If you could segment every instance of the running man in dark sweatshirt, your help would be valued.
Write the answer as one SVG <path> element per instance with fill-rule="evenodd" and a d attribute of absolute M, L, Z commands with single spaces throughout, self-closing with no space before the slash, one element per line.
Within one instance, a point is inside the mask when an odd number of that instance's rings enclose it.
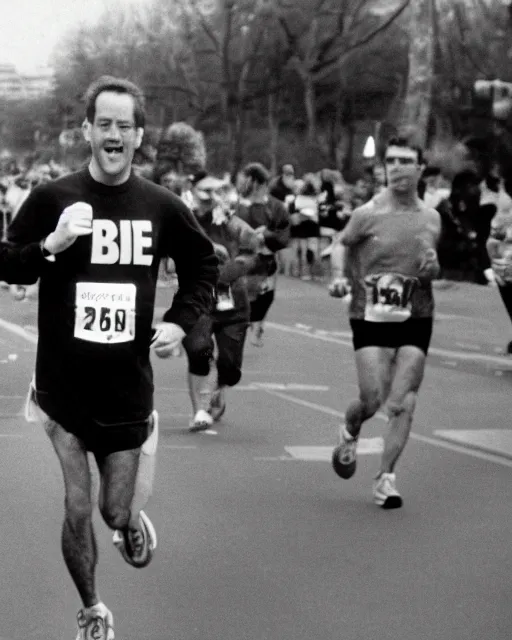
<path fill-rule="evenodd" d="M 142 509 L 150 493 L 158 431 L 157 413 L 153 410 L 153 375 L 150 360 L 150 345 L 159 357 L 168 357 L 203 314 L 212 308 L 219 264 L 210 241 L 183 202 L 172 193 L 132 173 L 132 159 L 144 136 L 144 98 L 139 88 L 128 81 L 105 76 L 90 86 L 86 96 L 86 118 L 82 129 L 91 147 L 92 157 L 88 168 L 34 189 L 9 229 L 9 240 L 22 246 L 46 238 L 63 212 L 79 217 L 84 234 L 41 272 L 38 323 L 39 335 L 35 376 L 28 410 L 44 423 L 62 467 L 66 493 L 66 508 L 62 539 L 63 557 L 84 605 L 78 614 L 78 640 L 89 638 L 94 629 L 97 638 L 114 639 L 112 614 L 99 599 L 95 581 L 97 558 L 92 522 L 92 505 L 87 451 L 94 452 L 100 473 L 100 511 L 107 525 L 114 530 L 114 543 L 126 561 L 137 568 L 148 565 L 157 543 L 152 523 Z M 174 259 L 180 287 L 160 325 L 152 329 L 158 265 L 164 256 Z"/>

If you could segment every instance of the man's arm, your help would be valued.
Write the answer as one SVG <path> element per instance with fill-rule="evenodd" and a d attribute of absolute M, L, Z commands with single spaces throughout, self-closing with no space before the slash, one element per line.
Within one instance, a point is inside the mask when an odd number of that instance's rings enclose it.
<path fill-rule="evenodd" d="M 201 315 L 211 312 L 214 302 L 214 291 L 217 284 L 219 272 L 218 265 L 219 261 L 215 254 L 212 243 L 202 230 L 194 217 L 185 204 L 180 201 L 176 200 L 164 221 L 164 232 L 163 244 L 168 256 L 174 260 L 178 279 L 178 289 L 173 299 L 172 305 L 164 314 L 162 321 L 179 325 L 187 335 Z"/>
<path fill-rule="evenodd" d="M 90 233 L 92 229 L 92 210 L 90 215 L 85 215 L 82 208 L 73 205 L 65 209 L 60 216 L 54 229 L 49 228 L 45 235 L 45 227 L 50 226 L 54 218 L 50 204 L 44 192 L 39 191 L 30 195 L 21 208 L 17 216 L 7 231 L 9 242 L 0 244 L 0 278 L 10 283 L 17 284 L 34 284 L 54 259 L 55 254 L 62 252 L 74 243 L 78 236 Z"/>
<path fill-rule="evenodd" d="M 270 203 L 273 221 L 272 219 L 271 229 L 267 228 L 263 232 L 264 241 L 269 250 L 274 253 L 282 249 L 286 248 L 290 240 L 290 230 L 291 226 L 290 215 L 285 205 L 277 199 L 272 199 Z"/>
<path fill-rule="evenodd" d="M 258 262 L 259 258 L 257 254 L 263 243 L 261 236 L 245 221 L 234 214 L 227 223 L 227 227 L 231 240 L 235 242 L 237 246 L 237 255 L 233 258 L 228 259 L 225 263 L 220 266 L 219 275 L 219 283 L 229 284 L 241 277 L 248 274 L 254 269 Z M 241 249 L 243 251 L 243 255 L 238 255 Z"/>
<path fill-rule="evenodd" d="M 365 213 L 367 205 L 355 210 L 354 211 L 343 231 L 334 239 L 330 257 L 332 278 L 328 288 L 329 294 L 334 297 L 343 298 L 350 292 L 351 271 L 351 255 L 354 247 L 366 237 L 366 218 Z"/>
<path fill-rule="evenodd" d="M 11 284 L 34 284 L 40 276 L 47 263 L 43 254 L 41 243 L 32 243 L 22 246 L 14 246 L 2 241 L 0 244 L 0 279 Z"/>
<path fill-rule="evenodd" d="M 491 221 L 491 227 L 489 237 L 486 244 L 487 251 L 491 262 L 502 257 L 502 252 L 507 233 L 507 228 L 512 227 L 512 216 L 508 213 L 502 213 L 498 212 Z"/>
<path fill-rule="evenodd" d="M 440 266 L 436 249 L 430 246 L 425 252 L 421 259 L 419 271 L 419 277 L 421 282 L 429 282 L 436 278 L 440 272 Z M 437 211 L 432 209 L 430 212 L 431 217 L 429 225 L 429 230 L 432 235 L 433 245 L 437 248 L 439 242 L 441 231 L 441 216 Z"/>

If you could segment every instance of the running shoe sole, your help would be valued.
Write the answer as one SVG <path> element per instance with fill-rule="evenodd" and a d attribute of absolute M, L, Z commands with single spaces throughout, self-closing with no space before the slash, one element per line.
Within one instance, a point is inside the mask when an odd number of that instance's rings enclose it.
<path fill-rule="evenodd" d="M 402 497 L 398 495 L 391 495 L 393 496 L 388 496 L 384 499 L 375 497 L 375 501 L 377 505 L 386 510 L 396 509 L 402 507 L 403 503 Z"/>
<path fill-rule="evenodd" d="M 142 522 L 148 542 L 148 549 L 146 557 L 142 562 L 135 562 L 127 552 L 124 537 L 121 531 L 116 530 L 113 535 L 113 543 L 120 552 L 126 562 L 136 568 L 144 568 L 151 562 L 154 552 L 157 547 L 157 538 L 156 531 L 151 521 L 145 513 L 141 509 L 140 514 L 140 518 Z"/>
<path fill-rule="evenodd" d="M 206 422 L 200 422 L 202 423 L 193 424 L 193 425 L 189 427 L 189 432 L 194 433 L 205 431 L 211 428 L 212 425 Z"/>
<path fill-rule="evenodd" d="M 355 459 L 351 462 L 347 464 L 342 462 L 340 458 L 340 455 L 342 451 L 343 445 L 339 444 L 333 451 L 332 456 L 332 465 L 335 472 L 338 476 L 344 479 L 348 479 L 352 477 L 355 473 L 356 469 L 357 460 Z"/>

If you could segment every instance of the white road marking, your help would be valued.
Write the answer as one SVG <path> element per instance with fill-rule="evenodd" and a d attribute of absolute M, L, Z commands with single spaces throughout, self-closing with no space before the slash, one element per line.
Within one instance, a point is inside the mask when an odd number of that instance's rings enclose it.
<path fill-rule="evenodd" d="M 178 450 L 185 449 L 197 449 L 197 446 L 193 445 L 177 445 L 165 444 L 161 444 L 157 446 L 159 447 L 157 448 L 162 448 Z"/>
<path fill-rule="evenodd" d="M 463 430 L 455 430 L 437 430 L 433 432 L 435 436 L 462 446 L 473 446 L 490 453 L 500 451 L 502 455 L 512 460 L 512 429 L 485 429 Z"/>
<path fill-rule="evenodd" d="M 462 349 L 471 349 L 479 351 L 483 350 L 482 349 L 481 345 L 477 345 L 466 343 L 454 342 L 456 346 Z"/>
<path fill-rule="evenodd" d="M 437 447 L 446 449 L 491 462 L 512 468 L 512 460 L 498 455 L 482 451 L 451 443 L 438 439 L 411 432 L 410 435 L 411 439 Z M 325 406 L 316 404 L 275 391 L 266 389 L 265 393 L 281 398 L 289 402 L 303 406 L 339 418 L 344 419 L 344 413 Z"/>
<path fill-rule="evenodd" d="M 263 390 L 267 393 L 302 406 L 338 417 L 344 419 L 345 415 L 337 410 L 312 402 L 299 398 L 294 397 L 287 394 L 280 393 L 272 389 L 265 388 Z M 385 413 L 378 411 L 374 417 L 388 423 L 388 417 Z"/>
<path fill-rule="evenodd" d="M 243 371 L 244 376 L 247 375 L 285 375 L 289 376 L 293 375 L 293 372 L 289 370 L 287 371 L 263 370 L 249 370 L 244 368 Z"/>
<path fill-rule="evenodd" d="M 496 364 L 512 371 L 512 363 L 510 358 L 478 353 L 466 353 L 464 352 L 431 347 L 428 353 L 447 358 L 456 358 L 460 360 L 483 362 L 489 364 Z M 303 336 L 308 336 L 315 339 L 350 347 L 353 346 L 351 340 L 344 340 L 317 332 L 313 333 L 309 331 L 310 325 L 297 325 L 308 329 L 296 328 L 273 322 L 266 322 L 267 326 L 281 331 Z M 0 326 L 9 331 L 24 338 L 33 344 L 37 344 L 37 336 L 18 325 L 0 318 Z"/>
<path fill-rule="evenodd" d="M 331 387 L 324 385 L 316 385 L 297 383 L 284 383 L 262 382 L 252 382 L 247 385 L 237 385 L 229 390 L 235 392 L 256 391 L 270 389 L 278 390 L 313 391 L 328 391 Z M 188 392 L 188 388 L 168 387 L 156 387 L 155 392 Z"/>
<path fill-rule="evenodd" d="M 37 336 L 30 332 L 25 330 L 25 328 L 19 325 L 10 322 L 0 318 L 0 326 L 14 334 L 19 336 L 34 344 L 37 344 Z"/>
<path fill-rule="evenodd" d="M 285 451 L 295 459 L 309 461 L 331 461 L 334 446 L 285 446 Z M 383 440 L 380 436 L 373 438 L 362 438 L 358 439 L 357 452 L 360 455 L 377 455 L 383 452 Z"/>
<path fill-rule="evenodd" d="M 489 354 L 473 353 L 466 353 L 461 351 L 449 350 L 435 347 L 431 347 L 428 353 L 446 358 L 456 358 L 459 360 L 481 362 L 498 365 L 512 371 L 512 360 L 507 357 L 494 356 Z M 326 335 L 320 334 L 273 322 L 267 322 L 265 326 L 284 332 L 302 336 L 307 336 L 313 339 L 345 346 L 352 347 L 352 341 L 344 340 Z"/>
<path fill-rule="evenodd" d="M 285 384 L 275 383 L 259 382 L 255 382 L 248 385 L 248 389 L 257 389 L 290 390 L 313 391 L 328 391 L 331 387 L 324 385 L 312 385 L 296 383 L 289 383 Z"/>

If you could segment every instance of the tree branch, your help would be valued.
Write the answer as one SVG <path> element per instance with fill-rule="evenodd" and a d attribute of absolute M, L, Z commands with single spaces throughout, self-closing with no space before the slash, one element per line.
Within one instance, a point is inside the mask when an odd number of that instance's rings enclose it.
<path fill-rule="evenodd" d="M 208 38 L 210 39 L 213 44 L 215 52 L 220 56 L 220 44 L 219 40 L 217 36 L 209 24 L 206 18 L 199 8 L 197 4 L 196 0 L 189 0 L 190 4 L 192 4 L 193 8 L 199 16 L 199 20 L 200 24 Z"/>
<path fill-rule="evenodd" d="M 380 25 L 368 33 L 368 34 L 345 49 L 343 56 L 354 50 L 368 44 L 372 40 L 380 33 L 384 32 L 405 10 L 409 5 L 411 0 L 404 0 L 403 4 L 387 19 L 383 21 Z"/>

